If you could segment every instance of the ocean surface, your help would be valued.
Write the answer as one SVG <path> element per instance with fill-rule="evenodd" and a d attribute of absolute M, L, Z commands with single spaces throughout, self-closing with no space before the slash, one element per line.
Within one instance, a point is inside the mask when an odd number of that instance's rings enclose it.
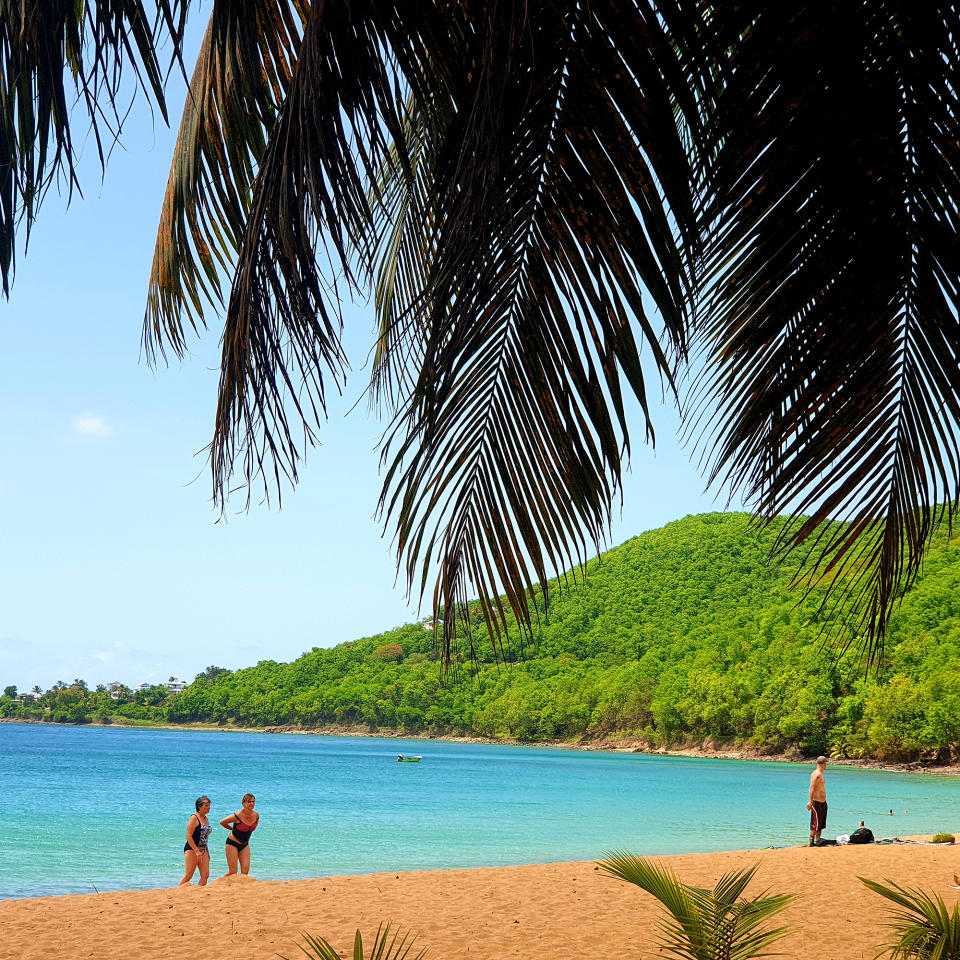
<path fill-rule="evenodd" d="M 550 748 L 326 736 L 1 724 L 0 729 L 0 898 L 175 886 L 182 874 L 185 828 L 198 794 L 212 797 L 212 877 L 225 871 L 221 818 L 239 809 L 243 793 L 254 792 L 262 822 L 251 842 L 253 876 L 265 880 L 377 872 L 595 859 L 616 849 L 647 855 L 791 845 L 806 840 L 809 816 L 805 809 L 811 766 L 589 752 Z M 830 766 L 827 772 L 829 811 L 827 837 L 852 832 L 863 818 L 878 836 L 921 834 L 956 827 L 960 780 L 932 775 L 901 774 Z M 397 764 L 397 752 L 424 756 L 419 764 Z"/>

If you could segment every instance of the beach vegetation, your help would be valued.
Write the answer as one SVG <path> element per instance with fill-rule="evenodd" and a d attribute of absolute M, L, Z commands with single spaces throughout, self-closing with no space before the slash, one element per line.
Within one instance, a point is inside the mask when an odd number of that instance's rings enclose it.
<path fill-rule="evenodd" d="M 668 915 L 660 921 L 662 935 L 660 946 L 665 954 L 687 960 L 747 960 L 771 955 L 767 949 L 788 932 L 788 926 L 770 927 L 769 922 L 790 904 L 794 897 L 786 894 L 762 894 L 751 899 L 743 897 L 760 864 L 727 873 L 719 879 L 712 890 L 684 884 L 671 869 L 651 860 L 624 853 L 616 853 L 598 862 L 602 870 L 639 887 L 660 901 Z"/>
<path fill-rule="evenodd" d="M 111 716 L 114 723 L 194 723 L 262 727 L 345 728 L 384 734 L 477 736 L 529 742 L 603 740 L 651 748 L 714 745 L 749 753 L 946 763 L 960 756 L 960 598 L 960 543 L 943 531 L 913 589 L 903 597 L 889 625 L 887 646 L 877 670 L 867 673 L 854 646 L 842 656 L 824 645 L 824 616 L 814 595 L 803 604 L 789 588 L 796 568 L 768 556 L 776 529 L 758 530 L 744 513 L 691 516 L 633 538 L 573 571 L 533 633 L 521 646 L 515 622 L 496 657 L 474 630 L 463 627 L 456 641 L 477 651 L 449 675 L 441 675 L 433 633 L 415 622 L 374 636 L 313 648 L 287 664 L 269 660 L 235 671 L 207 670 L 176 695 L 161 684 L 136 693 L 115 682 L 106 693 L 58 684 L 39 699 L 0 697 L 0 716 L 56 721 Z"/>
<path fill-rule="evenodd" d="M 777 554 L 803 558 L 797 603 L 814 590 L 846 610 L 834 639 L 878 662 L 899 597 L 916 580 L 942 517 L 953 517 L 960 485 L 960 413 L 957 227 L 960 188 L 956 5 L 946 0 L 809 4 L 680 0 L 328 4 L 306 0 L 252 0 L 213 6 L 191 81 L 164 196 L 142 327 L 148 360 L 185 357 L 193 335 L 218 326 L 223 351 L 209 459 L 214 500 L 273 501 L 298 480 L 307 448 L 320 441 L 328 391 L 341 388 L 349 366 L 342 339 L 341 302 L 352 297 L 374 303 L 370 400 L 385 424 L 379 508 L 410 592 L 432 606 L 446 666 L 455 668 L 457 634 L 481 624 L 498 651 L 511 631 L 533 637 L 553 574 L 602 549 L 634 445 L 655 438 L 650 395 L 661 390 L 678 404 L 711 483 L 750 504 Z M 166 77 L 184 77 L 190 0 L 59 3 L 50 18 L 33 17 L 34 5 L 5 0 L 0 19 L 0 284 L 9 295 L 19 251 L 54 183 L 68 196 L 80 193 L 80 144 L 90 142 L 105 168 L 136 92 L 167 121 Z M 697 722 L 736 737 L 750 732 L 735 682 L 721 670 L 697 676 L 705 702 Z M 825 743 L 822 690 L 769 722 L 811 750 Z M 673 738 L 690 722 L 654 695 L 654 726 Z M 517 714 L 525 737 L 560 731 L 563 720 L 534 722 L 522 704 Z M 889 702 L 869 718 L 878 741 L 888 743 Z M 919 748 L 926 719 L 897 716 Z M 774 642 L 789 642 L 790 623 L 770 622 Z M 366 704 L 342 714 L 371 719 L 376 711 Z"/>
<path fill-rule="evenodd" d="M 426 952 L 425 948 L 411 955 L 415 940 L 408 933 L 401 936 L 396 932 L 391 937 L 389 924 L 380 924 L 367 953 L 365 954 L 361 930 L 356 931 L 353 947 L 352 960 L 422 960 Z M 344 960 L 344 955 L 336 950 L 326 939 L 304 933 L 303 938 L 306 943 L 298 945 L 303 953 L 312 960 Z"/>
<path fill-rule="evenodd" d="M 954 904 L 950 910 L 939 895 L 931 895 L 918 888 L 906 888 L 889 881 L 884 884 L 861 877 L 861 881 L 871 890 L 895 904 L 899 909 L 891 913 L 890 925 L 896 938 L 880 950 L 876 957 L 889 957 L 893 960 L 960 960 L 960 904 Z"/>
<path fill-rule="evenodd" d="M 951 844 L 955 844 L 955 834 L 943 832 L 938 832 L 931 837 L 931 842 L 936 844 L 938 843 Z"/>

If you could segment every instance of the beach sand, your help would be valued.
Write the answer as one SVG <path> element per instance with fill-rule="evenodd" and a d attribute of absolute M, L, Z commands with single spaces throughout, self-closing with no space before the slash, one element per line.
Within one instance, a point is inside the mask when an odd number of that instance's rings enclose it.
<path fill-rule="evenodd" d="M 326 938 L 343 956 L 351 956 L 356 928 L 371 941 L 380 921 L 417 935 L 416 948 L 427 948 L 427 960 L 522 957 L 526 960 L 579 960 L 613 957 L 641 960 L 663 956 L 656 943 L 659 905 L 640 889 L 603 874 L 592 861 L 481 869 L 389 873 L 267 883 L 239 876 L 181 888 L 0 901 L 0 958 L 94 960 L 270 960 L 303 956 L 298 946 L 303 932 Z M 760 870 L 748 892 L 791 892 L 798 898 L 782 915 L 792 932 L 774 948 L 786 956 L 815 960 L 862 960 L 874 957 L 885 935 L 884 922 L 890 904 L 864 887 L 856 878 L 889 879 L 940 894 L 950 908 L 960 897 L 951 876 L 960 870 L 960 846 L 905 844 L 783 849 L 660 857 L 686 882 L 709 887 L 725 872 L 760 861 Z"/>

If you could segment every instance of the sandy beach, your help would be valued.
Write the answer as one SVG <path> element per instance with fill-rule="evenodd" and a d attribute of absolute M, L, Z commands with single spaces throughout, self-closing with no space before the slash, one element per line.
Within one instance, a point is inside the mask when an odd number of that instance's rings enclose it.
<path fill-rule="evenodd" d="M 355 929 L 372 938 L 381 920 L 417 935 L 416 945 L 437 960 L 522 956 L 526 960 L 579 960 L 615 956 L 644 960 L 662 955 L 656 944 L 657 903 L 643 891 L 603 874 L 592 861 L 481 869 L 390 873 L 269 883 L 246 877 L 218 879 L 207 886 L 0 901 L 0 957 L 26 959 L 162 960 L 266 960 L 303 955 L 298 946 L 303 932 L 326 938 L 343 956 L 351 955 Z M 782 916 L 793 930 L 778 946 L 784 956 L 818 960 L 862 960 L 876 956 L 889 903 L 866 890 L 856 877 L 886 878 L 941 894 L 950 907 L 960 898 L 951 876 L 960 869 L 960 847 L 923 844 L 875 845 L 810 849 L 804 847 L 662 857 L 684 881 L 710 887 L 726 871 L 761 861 L 753 891 L 792 892 L 798 898 Z"/>

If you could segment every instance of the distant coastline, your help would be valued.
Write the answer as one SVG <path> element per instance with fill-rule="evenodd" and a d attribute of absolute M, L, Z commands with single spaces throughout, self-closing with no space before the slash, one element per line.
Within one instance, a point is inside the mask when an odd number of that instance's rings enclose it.
<path fill-rule="evenodd" d="M 536 748 L 556 748 L 594 752 L 633 753 L 651 756 L 703 759 L 724 759 L 748 762 L 773 762 L 807 764 L 812 761 L 797 751 L 776 752 L 712 740 L 694 744 L 659 747 L 639 737 L 596 738 L 572 740 L 526 741 L 476 736 L 441 735 L 380 729 L 373 731 L 361 726 L 331 725 L 320 727 L 307 727 L 296 725 L 280 725 L 259 727 L 230 724 L 207 724 L 201 723 L 167 724 L 110 722 L 73 723 L 14 718 L 0 718 L 0 723 L 11 723 L 71 727 L 109 727 L 121 729 L 149 729 L 235 733 L 298 734 L 322 736 L 357 737 L 391 740 L 439 741 L 457 743 L 471 743 Z M 939 763 L 928 761 L 894 762 L 865 759 L 837 758 L 830 761 L 832 765 L 902 773 L 922 773 L 960 777 L 960 763 Z"/>

